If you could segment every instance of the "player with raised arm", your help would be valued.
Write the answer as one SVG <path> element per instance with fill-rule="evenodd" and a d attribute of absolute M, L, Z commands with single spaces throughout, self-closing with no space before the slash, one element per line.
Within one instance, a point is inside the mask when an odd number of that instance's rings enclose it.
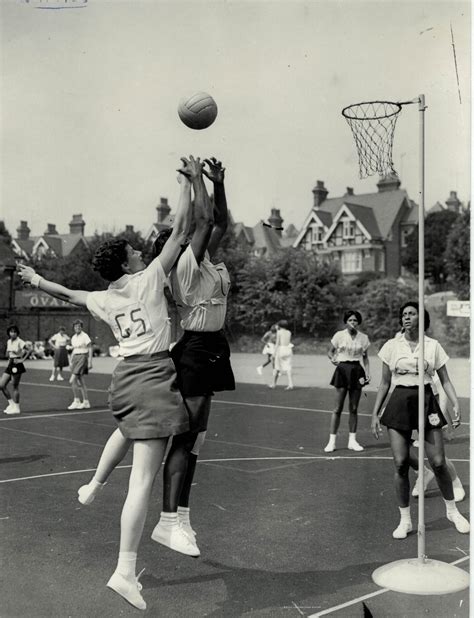
<path fill-rule="evenodd" d="M 191 216 L 191 182 L 202 175 L 202 165 L 199 159 L 183 157 L 178 176 L 180 183 L 180 195 L 174 228 L 161 254 L 146 267 L 139 251 L 135 251 L 125 239 L 114 239 L 101 244 L 94 257 L 93 266 L 110 284 L 106 291 L 90 292 L 69 289 L 40 277 L 32 268 L 20 265 L 19 270 L 23 280 L 55 297 L 89 309 L 93 316 L 106 322 L 111 328 L 119 344 L 123 359 L 114 370 L 110 390 L 110 406 L 122 435 L 133 443 L 133 461 L 128 490 L 121 517 L 120 551 L 117 567 L 107 585 L 140 610 L 146 608 L 136 573 L 137 550 L 142 534 L 154 479 L 162 463 L 169 436 L 186 432 L 189 428 L 188 414 L 177 386 L 174 364 L 169 357 L 170 326 L 164 288 L 170 271 L 180 253 L 189 231 Z"/>

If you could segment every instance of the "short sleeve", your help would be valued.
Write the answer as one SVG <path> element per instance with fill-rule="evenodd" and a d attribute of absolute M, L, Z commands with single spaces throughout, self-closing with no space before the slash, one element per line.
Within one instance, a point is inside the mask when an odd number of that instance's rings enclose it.
<path fill-rule="evenodd" d="M 378 354 L 379 358 L 385 363 L 390 366 L 391 356 L 392 356 L 393 344 L 393 340 L 389 340 L 383 345 Z"/>
<path fill-rule="evenodd" d="M 86 299 L 86 304 L 87 308 L 92 315 L 96 320 L 105 320 L 104 307 L 104 299 L 106 292 L 102 291 L 103 292 L 90 292 Z"/>
<path fill-rule="evenodd" d="M 435 345 L 434 364 L 434 368 L 436 371 L 445 365 L 449 359 L 449 357 L 441 345 L 437 340 Z"/>
<path fill-rule="evenodd" d="M 87 333 L 83 332 L 82 334 L 84 335 L 83 340 L 85 345 L 88 345 L 92 343 L 92 341 L 90 337 Z"/>
<path fill-rule="evenodd" d="M 340 343 L 340 331 L 339 331 L 335 333 L 330 342 L 334 348 L 338 349 L 337 348 Z"/>

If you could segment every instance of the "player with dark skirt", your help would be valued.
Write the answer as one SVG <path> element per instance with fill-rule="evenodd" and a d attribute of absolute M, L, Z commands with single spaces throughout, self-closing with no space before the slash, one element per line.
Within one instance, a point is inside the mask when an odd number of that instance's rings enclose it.
<path fill-rule="evenodd" d="M 28 267 L 19 265 L 20 274 L 23 280 L 55 297 L 89 309 L 93 316 L 106 322 L 111 328 L 118 342 L 123 360 L 117 365 L 112 376 L 109 401 L 112 412 L 122 435 L 133 443 L 133 460 L 128 490 L 121 517 L 120 550 L 117 567 L 107 585 L 138 609 L 147 609 L 136 573 L 137 552 L 143 531 L 153 483 L 163 461 L 169 437 L 189 431 L 189 419 L 187 410 L 177 386 L 175 367 L 169 355 L 171 332 L 164 290 L 169 272 L 174 264 L 188 235 L 192 212 L 191 201 L 191 184 L 186 176 L 193 180 L 202 175 L 202 164 L 191 156 L 189 160 L 182 158 L 183 165 L 178 176 L 180 183 L 180 197 L 173 231 L 160 255 L 146 267 L 139 251 L 135 251 L 125 239 L 113 239 L 102 244 L 93 257 L 93 267 L 110 283 L 107 290 L 98 292 L 76 291 L 45 280 Z"/>
<path fill-rule="evenodd" d="M 370 342 L 366 334 L 362 333 L 359 329 L 362 319 L 361 313 L 352 309 L 345 312 L 343 318 L 346 328 L 336 332 L 331 341 L 331 345 L 328 351 L 328 358 L 336 367 L 330 383 L 336 390 L 336 405 L 331 417 L 329 442 L 323 450 L 330 453 L 336 449 L 336 438 L 346 395 L 349 394 L 349 432 L 348 449 L 361 452 L 365 449 L 357 442 L 356 435 L 358 419 L 357 415 L 362 389 L 370 380 L 370 371 L 368 353 Z"/>
<path fill-rule="evenodd" d="M 7 334 L 9 338 L 7 342 L 7 351 L 8 363 L 0 380 L 0 389 L 7 400 L 8 404 L 4 411 L 5 414 L 10 415 L 18 414 L 21 412 L 20 407 L 20 394 L 19 387 L 22 375 L 26 372 L 24 362 L 29 355 L 31 351 L 26 344 L 20 337 L 19 329 L 16 325 L 12 325 L 7 328 Z M 12 380 L 13 392 L 11 396 L 8 386 Z"/>
<path fill-rule="evenodd" d="M 219 161 L 213 158 L 205 160 L 208 166 L 204 173 L 213 182 L 215 206 L 213 210 L 203 182 L 195 182 L 194 230 L 189 243 L 182 251 L 171 272 L 170 278 L 173 296 L 180 315 L 184 333 L 171 352 L 178 374 L 178 382 L 189 412 L 191 432 L 174 437 L 166 461 L 164 472 L 163 512 L 151 536 L 154 540 L 176 551 L 195 557 L 200 555 L 190 521 L 189 498 L 198 456 L 205 438 L 212 397 L 215 391 L 234 390 L 235 382 L 230 363 L 230 350 L 223 331 L 230 280 L 224 264 L 213 265 L 209 258 L 215 253 L 227 227 L 227 204 L 224 185 L 224 169 Z M 93 479 L 79 490 L 79 501 L 83 504 L 90 504 L 103 487 L 114 468 L 120 463 L 127 452 L 129 443 L 115 431 L 106 444 Z M 158 256 L 172 230 L 162 231 L 154 243 L 154 252 Z M 184 529 L 186 537 L 179 533 Z"/>
<path fill-rule="evenodd" d="M 410 447 L 412 443 L 412 430 L 418 430 L 418 374 L 419 352 L 418 327 L 419 306 L 417 302 L 411 301 L 404 304 L 399 311 L 400 322 L 404 329 L 403 337 L 398 336 L 386 342 L 379 352 L 379 357 L 383 362 L 381 382 L 377 394 L 372 415 L 372 432 L 378 440 L 381 430 L 381 424 L 387 427 L 395 468 L 395 486 L 400 514 L 400 523 L 392 534 L 393 538 L 404 539 L 413 529 L 409 505 L 410 495 L 409 471 L 410 459 Z M 453 523 L 460 533 L 469 533 L 469 523 L 458 510 L 455 501 L 452 482 L 446 462 L 442 429 L 447 423 L 432 389 L 433 375 L 437 373 L 443 388 L 452 405 L 454 414 L 453 423 L 458 424 L 461 418 L 458 399 L 447 370 L 446 364 L 449 358 L 438 341 L 424 335 L 424 348 L 425 422 L 425 449 L 430 464 L 445 502 L 447 519 Z M 395 387 L 383 412 L 382 408 L 391 386 Z M 429 313 L 425 310 L 425 330 L 429 328 L 430 322 Z"/>
<path fill-rule="evenodd" d="M 71 342 L 70 338 L 67 334 L 64 326 L 60 326 L 58 332 L 52 335 L 49 339 L 49 343 L 52 347 L 54 351 L 53 364 L 53 369 L 49 381 L 53 382 L 55 380 L 60 381 L 64 381 L 63 373 L 63 369 L 69 365 L 69 361 L 67 349 Z"/>

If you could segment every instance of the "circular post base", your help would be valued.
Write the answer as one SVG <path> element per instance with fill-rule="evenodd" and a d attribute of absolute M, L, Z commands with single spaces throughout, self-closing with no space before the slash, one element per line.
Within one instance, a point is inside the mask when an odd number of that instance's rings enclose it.
<path fill-rule="evenodd" d="M 372 577 L 376 584 L 387 589 L 408 594 L 429 595 L 438 595 L 458 592 L 469 587 L 469 574 L 458 567 L 436 560 L 427 559 L 423 562 L 417 558 L 399 560 L 380 567 L 373 572 Z"/>

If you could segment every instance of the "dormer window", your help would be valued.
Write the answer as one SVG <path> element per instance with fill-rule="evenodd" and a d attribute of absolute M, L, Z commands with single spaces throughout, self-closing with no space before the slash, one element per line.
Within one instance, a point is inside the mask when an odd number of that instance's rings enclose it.
<path fill-rule="evenodd" d="M 319 227 L 313 227 L 312 234 L 312 242 L 315 243 L 321 243 L 323 240 L 324 235 L 324 231 L 322 227 L 318 226 Z"/>
<path fill-rule="evenodd" d="M 347 218 L 342 220 L 343 230 L 343 238 L 346 239 L 354 238 L 355 234 L 355 222 Z"/>

